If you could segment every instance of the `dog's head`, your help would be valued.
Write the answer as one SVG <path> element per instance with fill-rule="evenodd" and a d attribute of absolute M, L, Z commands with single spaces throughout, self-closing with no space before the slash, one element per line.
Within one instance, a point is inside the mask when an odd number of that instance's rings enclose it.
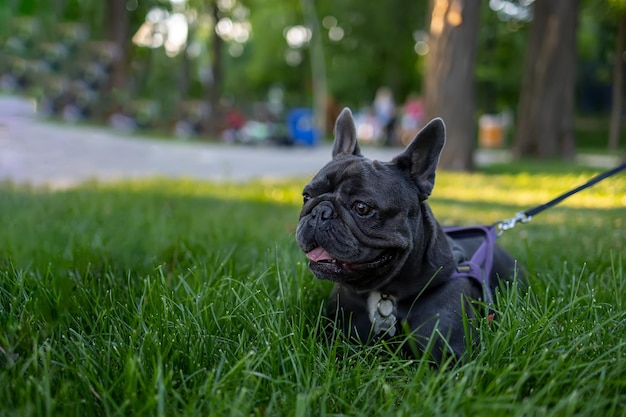
<path fill-rule="evenodd" d="M 377 289 L 394 279 L 403 269 L 410 258 L 414 263 L 426 238 L 420 226 L 422 220 L 421 205 L 432 192 L 438 160 L 445 141 L 445 128 L 441 119 L 435 119 L 423 128 L 405 150 L 388 163 L 364 158 L 357 142 L 355 125 L 350 110 L 345 108 L 336 121 L 332 160 L 316 174 L 303 190 L 304 201 L 296 234 L 297 243 L 310 260 L 309 267 L 317 278 L 341 283 L 359 292 Z"/>

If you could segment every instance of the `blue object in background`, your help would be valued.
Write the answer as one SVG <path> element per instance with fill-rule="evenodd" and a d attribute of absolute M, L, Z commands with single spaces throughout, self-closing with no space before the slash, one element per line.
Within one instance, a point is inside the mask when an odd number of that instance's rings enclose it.
<path fill-rule="evenodd" d="M 299 144 L 311 146 L 316 146 L 319 136 L 319 132 L 315 125 L 315 119 L 312 110 L 307 108 L 294 108 L 287 113 L 287 121 L 288 133 L 295 144 Z"/>

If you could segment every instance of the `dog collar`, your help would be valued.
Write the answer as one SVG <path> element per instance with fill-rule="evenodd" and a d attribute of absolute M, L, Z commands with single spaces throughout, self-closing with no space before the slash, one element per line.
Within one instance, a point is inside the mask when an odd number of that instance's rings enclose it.
<path fill-rule="evenodd" d="M 395 326 L 397 321 L 396 314 L 396 301 L 393 296 L 376 291 L 372 291 L 369 295 L 367 301 L 369 317 L 373 327 L 373 331 L 375 335 L 386 334 L 393 337 L 397 331 Z"/>

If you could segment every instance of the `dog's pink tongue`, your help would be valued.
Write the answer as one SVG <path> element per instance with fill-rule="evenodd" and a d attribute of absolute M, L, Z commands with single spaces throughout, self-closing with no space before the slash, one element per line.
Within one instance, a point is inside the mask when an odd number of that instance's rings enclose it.
<path fill-rule="evenodd" d="M 325 260 L 331 260 L 333 259 L 331 255 L 325 250 L 321 247 L 317 247 L 306 254 L 307 257 L 311 260 L 315 262 L 317 262 Z"/>

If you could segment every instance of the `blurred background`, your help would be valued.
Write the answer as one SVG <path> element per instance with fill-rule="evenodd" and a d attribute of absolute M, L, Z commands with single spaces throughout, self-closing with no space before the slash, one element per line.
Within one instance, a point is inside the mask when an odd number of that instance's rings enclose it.
<path fill-rule="evenodd" d="M 626 0 L 432 0 L 428 1 L 298 0 L 1 0 L 0 5 L 0 94 L 17 94 L 35 98 L 40 116 L 66 122 L 104 125 L 130 132 L 147 132 L 176 140 L 200 140 L 238 143 L 313 146 L 331 137 L 334 120 L 343 106 L 350 106 L 354 111 L 360 140 L 385 147 L 406 144 L 420 127 L 432 117 L 444 117 L 449 141 L 441 161 L 442 168 L 471 171 L 475 148 L 509 149 L 515 157 L 572 159 L 581 151 L 623 156 L 626 144 L 624 98 L 626 22 Z"/>

